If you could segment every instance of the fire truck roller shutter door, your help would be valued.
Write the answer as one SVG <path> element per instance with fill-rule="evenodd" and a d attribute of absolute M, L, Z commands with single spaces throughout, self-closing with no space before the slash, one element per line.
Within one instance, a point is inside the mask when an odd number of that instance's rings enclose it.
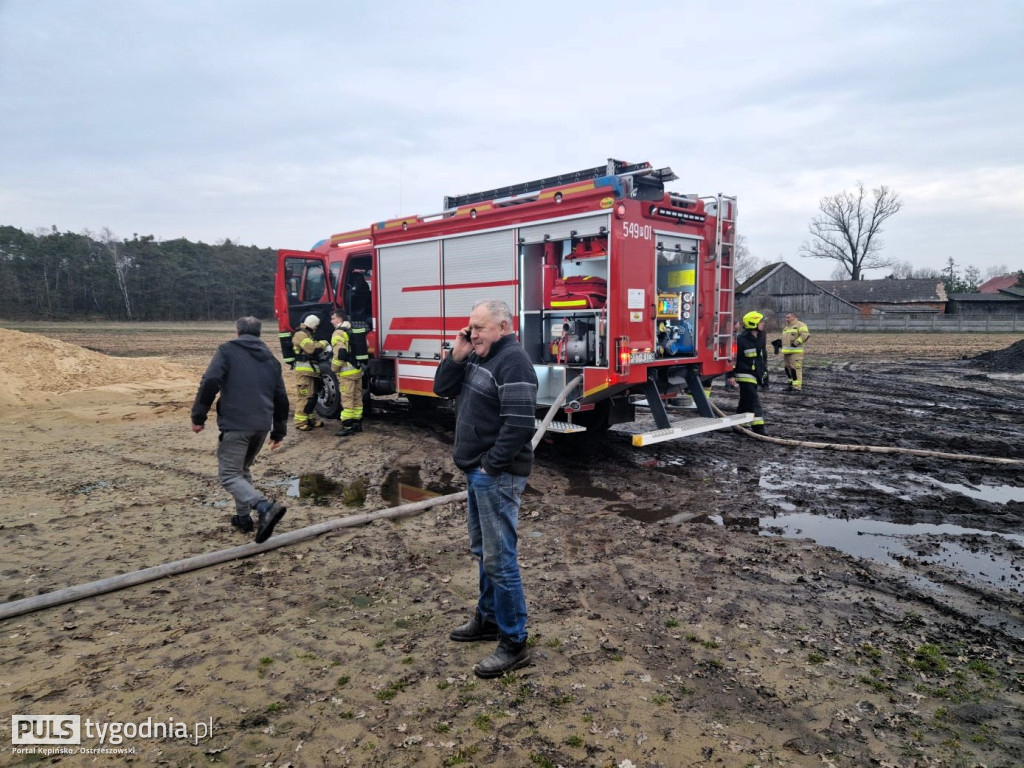
<path fill-rule="evenodd" d="M 540 243 L 546 240 L 566 240 L 572 237 L 583 237 L 600 235 L 603 227 L 605 233 L 609 232 L 611 218 L 609 214 L 591 215 L 557 221 L 551 221 L 536 225 L 527 226 L 519 228 L 519 239 L 523 244 Z"/>
<path fill-rule="evenodd" d="M 423 286 L 439 286 L 441 282 L 440 257 L 440 240 L 420 242 L 380 247 L 378 253 L 379 272 L 376 277 L 379 285 L 381 355 L 388 357 L 419 357 L 431 360 L 440 355 L 441 344 L 444 336 L 442 324 L 441 293 L 440 289 L 422 290 Z"/>
<path fill-rule="evenodd" d="M 517 291 L 515 284 L 518 249 L 513 229 L 494 232 L 487 232 L 457 237 L 446 238 L 443 243 L 443 270 L 445 285 L 443 301 L 446 324 L 451 331 L 454 322 L 462 325 L 470 313 L 474 303 L 482 299 L 495 298 L 505 301 L 515 315 L 518 311 Z"/>

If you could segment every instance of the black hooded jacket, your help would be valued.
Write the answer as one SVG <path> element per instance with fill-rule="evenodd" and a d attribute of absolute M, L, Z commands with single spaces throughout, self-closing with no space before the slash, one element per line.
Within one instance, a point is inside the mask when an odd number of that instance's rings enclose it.
<path fill-rule="evenodd" d="M 261 339 L 252 335 L 242 335 L 219 346 L 200 382 L 191 413 L 192 424 L 205 425 L 208 412 L 219 392 L 220 396 L 217 402 L 217 423 L 220 431 L 270 431 L 270 440 L 275 441 L 283 439 L 287 430 L 289 402 L 283 378 L 281 365 Z"/>

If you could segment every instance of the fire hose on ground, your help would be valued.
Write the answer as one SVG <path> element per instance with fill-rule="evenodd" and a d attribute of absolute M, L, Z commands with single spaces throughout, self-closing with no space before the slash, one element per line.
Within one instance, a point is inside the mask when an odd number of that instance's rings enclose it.
<path fill-rule="evenodd" d="M 382 519 L 397 519 L 419 513 L 437 505 L 462 501 L 467 498 L 467 492 L 463 491 L 364 514 L 339 518 L 275 536 L 261 544 L 246 544 L 92 582 L 10 602 L 0 605 L 0 620 L 2 620 L 134 586 L 171 576 L 254 555 L 307 540 L 338 529 L 360 526 Z M 531 441 L 535 449 L 552 421 L 555 414 L 573 389 L 583 380 L 581 375 L 566 385 L 546 414 Z"/>
<path fill-rule="evenodd" d="M 742 426 L 733 426 L 734 431 L 755 439 L 779 445 L 824 450 L 886 454 L 900 454 L 949 460 L 1008 465 L 1024 465 L 1024 459 L 1014 459 L 1010 458 L 950 453 L 921 449 L 916 449 L 888 446 L 869 446 L 865 445 L 804 441 L 781 438 L 768 435 L 760 435 Z M 714 404 L 709 402 L 713 412 L 722 417 L 726 415 Z"/>

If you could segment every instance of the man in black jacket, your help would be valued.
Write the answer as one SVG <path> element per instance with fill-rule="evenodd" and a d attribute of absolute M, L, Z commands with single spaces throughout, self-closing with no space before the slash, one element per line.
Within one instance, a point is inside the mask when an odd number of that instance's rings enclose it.
<path fill-rule="evenodd" d="M 458 397 L 454 463 L 466 473 L 468 497 L 468 527 L 471 552 L 479 559 L 479 600 L 472 620 L 450 633 L 451 640 L 465 642 L 499 640 L 496 651 L 473 667 L 480 678 L 495 678 L 530 663 L 527 647 L 527 609 L 517 557 L 517 526 L 521 496 L 533 463 L 532 437 L 534 432 L 538 383 L 532 363 L 515 339 L 509 307 L 501 300 L 487 300 L 474 305 L 468 326 L 457 333 L 450 355 L 441 363 L 435 375 L 434 392 L 443 397 Z"/>
<path fill-rule="evenodd" d="M 191 412 L 192 432 L 197 433 L 203 431 L 209 410 L 218 394 L 217 422 L 220 433 L 217 452 L 219 476 L 222 485 L 235 499 L 236 512 L 230 523 L 245 533 L 252 532 L 254 525 L 249 510 L 257 510 L 259 520 L 255 542 L 261 543 L 267 540 L 286 511 L 286 507 L 269 500 L 253 486 L 250 468 L 269 435 L 272 450 L 278 448 L 286 433 L 289 404 L 280 364 L 260 338 L 262 322 L 251 316 L 236 321 L 237 338 L 219 346 L 201 380 Z"/>

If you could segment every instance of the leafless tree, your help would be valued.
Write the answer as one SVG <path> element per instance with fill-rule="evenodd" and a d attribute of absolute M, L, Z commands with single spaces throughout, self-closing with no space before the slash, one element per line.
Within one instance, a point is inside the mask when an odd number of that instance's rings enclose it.
<path fill-rule="evenodd" d="M 123 298 L 127 319 L 132 321 L 133 317 L 132 305 L 129 294 L 127 280 L 129 270 L 132 265 L 132 259 L 123 245 L 108 227 L 103 227 L 99 239 L 111 257 L 115 271 L 119 290 Z"/>
<path fill-rule="evenodd" d="M 896 261 L 891 264 L 892 269 L 888 277 L 895 279 L 915 279 L 934 278 L 941 279 L 942 275 L 940 270 L 935 267 L 915 267 L 908 261 Z M 844 279 L 845 274 L 841 274 L 837 279 Z"/>
<path fill-rule="evenodd" d="M 1010 273 L 1010 270 L 1004 264 L 992 266 L 987 268 L 984 273 L 985 280 L 997 277 L 1001 277 Z"/>
<path fill-rule="evenodd" d="M 743 283 L 761 269 L 769 264 L 769 260 L 754 257 L 750 252 L 745 235 L 737 235 L 735 245 L 734 274 L 737 285 Z"/>
<path fill-rule="evenodd" d="M 867 200 L 867 194 L 863 182 L 858 182 L 855 192 L 844 191 L 820 200 L 820 214 L 813 219 L 809 227 L 813 239 L 801 246 L 801 253 L 812 257 L 837 261 L 851 280 L 860 280 L 864 270 L 889 267 L 893 260 L 881 255 L 882 242 L 878 236 L 885 221 L 901 210 L 902 202 L 896 192 L 884 186 L 871 190 L 871 199 Z"/>

